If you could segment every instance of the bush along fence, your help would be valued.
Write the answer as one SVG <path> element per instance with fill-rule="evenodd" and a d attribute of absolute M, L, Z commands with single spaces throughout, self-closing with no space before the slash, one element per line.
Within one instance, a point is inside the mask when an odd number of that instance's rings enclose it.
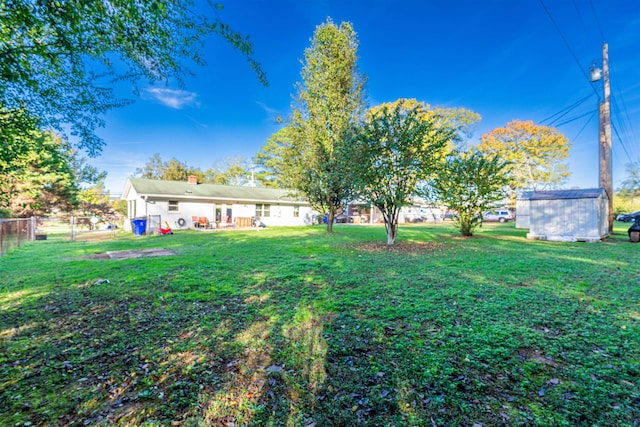
<path fill-rule="evenodd" d="M 36 228 L 37 220 L 35 216 L 30 218 L 6 219 L 0 219 L 0 256 L 3 256 L 8 251 L 13 248 L 21 245 L 27 241 L 32 241 L 36 239 Z"/>

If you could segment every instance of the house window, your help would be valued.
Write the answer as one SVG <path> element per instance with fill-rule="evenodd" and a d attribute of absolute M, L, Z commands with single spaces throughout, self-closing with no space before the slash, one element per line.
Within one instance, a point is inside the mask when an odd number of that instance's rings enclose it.
<path fill-rule="evenodd" d="M 168 212 L 178 212 L 179 210 L 179 205 L 178 201 L 170 201 L 172 200 L 168 201 Z"/>
<path fill-rule="evenodd" d="M 261 217 L 270 217 L 270 205 L 268 204 L 256 204 L 256 216 Z"/>
<path fill-rule="evenodd" d="M 299 210 L 300 209 L 299 206 L 294 206 L 293 209 L 293 216 L 297 218 L 298 218 L 300 213 Z"/>

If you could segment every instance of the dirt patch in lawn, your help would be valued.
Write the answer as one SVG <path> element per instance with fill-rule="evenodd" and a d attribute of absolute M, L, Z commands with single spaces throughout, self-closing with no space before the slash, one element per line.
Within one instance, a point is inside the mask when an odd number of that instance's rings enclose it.
<path fill-rule="evenodd" d="M 174 250 L 163 248 L 153 248 L 149 249 L 133 250 L 114 251 L 110 251 L 103 253 L 95 254 L 88 257 L 91 259 L 122 259 L 143 258 L 175 255 L 178 253 Z"/>
<path fill-rule="evenodd" d="M 354 246 L 359 250 L 366 252 L 387 253 L 430 253 L 442 251 L 446 249 L 446 244 L 435 242 L 397 242 L 393 245 L 388 245 L 383 242 L 369 242 Z"/>

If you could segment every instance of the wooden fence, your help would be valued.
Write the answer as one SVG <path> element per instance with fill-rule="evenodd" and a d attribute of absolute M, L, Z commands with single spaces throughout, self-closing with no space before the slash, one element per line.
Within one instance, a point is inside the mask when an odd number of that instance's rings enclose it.
<path fill-rule="evenodd" d="M 30 218 L 6 219 L 0 219 L 0 256 L 2 256 L 8 251 L 13 248 L 21 245 L 25 242 L 35 240 L 36 228 L 36 217 Z"/>

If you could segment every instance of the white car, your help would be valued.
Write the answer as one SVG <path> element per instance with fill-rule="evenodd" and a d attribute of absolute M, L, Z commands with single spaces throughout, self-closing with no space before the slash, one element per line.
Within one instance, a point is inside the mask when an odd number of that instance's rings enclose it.
<path fill-rule="evenodd" d="M 497 221 L 503 223 L 509 221 L 516 219 L 515 218 L 512 212 L 508 210 L 491 210 L 493 211 L 488 211 L 483 214 L 483 221 L 489 222 L 492 221 Z"/>

